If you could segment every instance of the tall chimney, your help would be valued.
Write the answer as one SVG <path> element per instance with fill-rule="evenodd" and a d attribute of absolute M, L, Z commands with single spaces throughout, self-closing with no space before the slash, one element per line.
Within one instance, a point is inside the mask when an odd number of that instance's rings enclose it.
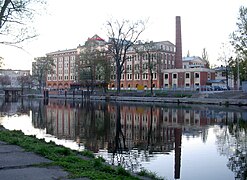
<path fill-rule="evenodd" d="M 181 69 L 183 68 L 182 63 L 182 45 L 181 30 L 181 20 L 180 16 L 176 16 L 176 45 L 175 60 L 175 68 L 177 69 Z"/>

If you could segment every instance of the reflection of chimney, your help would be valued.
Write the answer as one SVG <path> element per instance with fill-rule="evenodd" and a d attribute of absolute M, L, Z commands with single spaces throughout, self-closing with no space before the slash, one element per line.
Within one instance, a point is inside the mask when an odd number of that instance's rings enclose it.
<path fill-rule="evenodd" d="M 176 128 L 174 129 L 175 139 L 175 167 L 174 178 L 176 179 L 180 179 L 180 174 L 181 158 L 181 145 L 182 129 L 180 128 Z"/>
<path fill-rule="evenodd" d="M 181 21 L 180 16 L 176 16 L 176 45 L 175 60 L 175 68 L 177 69 L 181 69 L 182 67 L 182 45 L 181 30 Z"/>

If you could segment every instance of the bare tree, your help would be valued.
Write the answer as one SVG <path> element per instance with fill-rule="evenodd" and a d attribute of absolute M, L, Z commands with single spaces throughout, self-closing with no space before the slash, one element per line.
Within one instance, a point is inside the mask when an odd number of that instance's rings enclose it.
<path fill-rule="evenodd" d="M 29 88 L 29 90 L 32 83 L 31 78 L 31 76 L 29 75 L 24 75 L 26 76 L 22 75 L 24 76 L 18 76 L 17 79 L 21 87 L 22 95 L 23 95 L 24 88 Z"/>
<path fill-rule="evenodd" d="M 2 88 L 4 86 L 10 85 L 11 84 L 11 80 L 9 76 L 7 75 L 1 75 L 0 78 L 0 83 L 2 84 Z"/>
<path fill-rule="evenodd" d="M 35 32 L 33 27 L 31 26 L 35 16 L 39 13 L 38 12 L 37 8 L 41 8 L 40 4 L 41 5 L 45 4 L 45 0 L 1 0 L 0 3 L 0 37 L 1 39 L 0 44 L 1 44 L 9 45 L 21 48 L 18 44 L 26 40 L 36 37 L 37 35 Z M 35 6 L 36 10 L 34 8 Z"/>
<path fill-rule="evenodd" d="M 225 43 L 222 43 L 221 49 L 221 53 L 220 51 L 218 61 L 220 61 L 224 64 L 225 68 L 226 84 L 227 88 L 228 86 L 229 70 L 229 61 L 231 60 L 232 54 L 232 50 L 231 50 L 229 45 Z"/>
<path fill-rule="evenodd" d="M 153 95 L 153 85 L 154 75 L 156 76 L 160 74 L 160 68 L 161 54 L 157 48 L 155 43 L 152 41 L 149 42 L 141 43 L 137 45 L 134 47 L 137 53 L 142 57 L 146 57 L 144 58 L 143 58 L 142 67 L 140 67 L 141 71 L 141 75 L 143 73 L 145 73 L 149 74 L 150 84 L 151 95 Z M 144 60 L 145 58 L 146 62 Z"/>
<path fill-rule="evenodd" d="M 107 28 L 109 40 L 109 53 L 113 59 L 115 64 L 116 70 L 117 92 L 118 93 L 120 93 L 120 87 L 121 75 L 124 69 L 124 62 L 125 64 L 127 58 L 126 56 L 127 52 L 130 48 L 132 46 L 136 43 L 140 35 L 145 29 L 145 22 L 143 21 L 131 22 L 127 20 L 122 20 L 122 23 L 117 20 L 113 22 L 111 21 L 107 21 Z"/>

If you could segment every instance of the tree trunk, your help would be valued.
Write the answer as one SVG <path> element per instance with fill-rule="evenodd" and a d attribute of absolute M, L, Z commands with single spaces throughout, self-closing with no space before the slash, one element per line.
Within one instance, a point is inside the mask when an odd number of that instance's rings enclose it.
<path fill-rule="evenodd" d="M 117 67 L 116 77 L 117 75 L 116 80 L 117 78 L 117 94 L 121 93 L 120 92 L 121 86 L 120 88 L 121 76 L 121 68 L 119 67 Z"/>

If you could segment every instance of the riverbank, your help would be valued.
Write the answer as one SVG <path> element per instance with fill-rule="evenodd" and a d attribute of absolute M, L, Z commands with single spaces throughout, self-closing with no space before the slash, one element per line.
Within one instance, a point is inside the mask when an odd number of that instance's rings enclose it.
<path fill-rule="evenodd" d="M 150 103 L 171 103 L 198 104 L 207 104 L 220 105 L 224 105 L 229 106 L 227 105 L 247 106 L 247 93 L 240 91 L 225 91 L 217 92 L 210 91 L 206 92 L 188 92 L 186 93 L 184 92 L 180 94 L 179 92 L 169 92 L 164 95 L 166 96 L 161 96 L 157 94 L 153 96 L 146 96 L 141 93 L 131 94 L 126 94 L 124 93 L 120 95 L 110 94 L 111 93 L 99 95 L 95 94 L 90 96 L 88 99 L 92 100 L 103 101 L 126 102 L 138 102 L 143 103 L 141 102 Z M 78 100 L 82 99 L 82 95 L 74 95 L 76 96 L 69 95 L 65 96 L 61 95 L 51 95 L 50 98 L 69 99 Z M 83 98 L 86 99 L 86 97 Z"/>
<path fill-rule="evenodd" d="M 71 150 L 65 147 L 56 145 L 54 142 L 45 142 L 43 138 L 40 140 L 33 136 L 27 136 L 19 131 L 9 131 L 0 126 L 0 175 L 4 179 L 43 179 L 80 179 L 84 180 L 91 179 L 160 179 L 153 174 L 142 171 L 139 175 L 133 174 L 125 170 L 121 167 L 114 167 L 105 163 L 103 159 L 99 157 L 97 159 L 91 152 L 87 151 L 80 152 Z M 139 176 L 141 175 L 150 175 L 151 178 Z"/>

